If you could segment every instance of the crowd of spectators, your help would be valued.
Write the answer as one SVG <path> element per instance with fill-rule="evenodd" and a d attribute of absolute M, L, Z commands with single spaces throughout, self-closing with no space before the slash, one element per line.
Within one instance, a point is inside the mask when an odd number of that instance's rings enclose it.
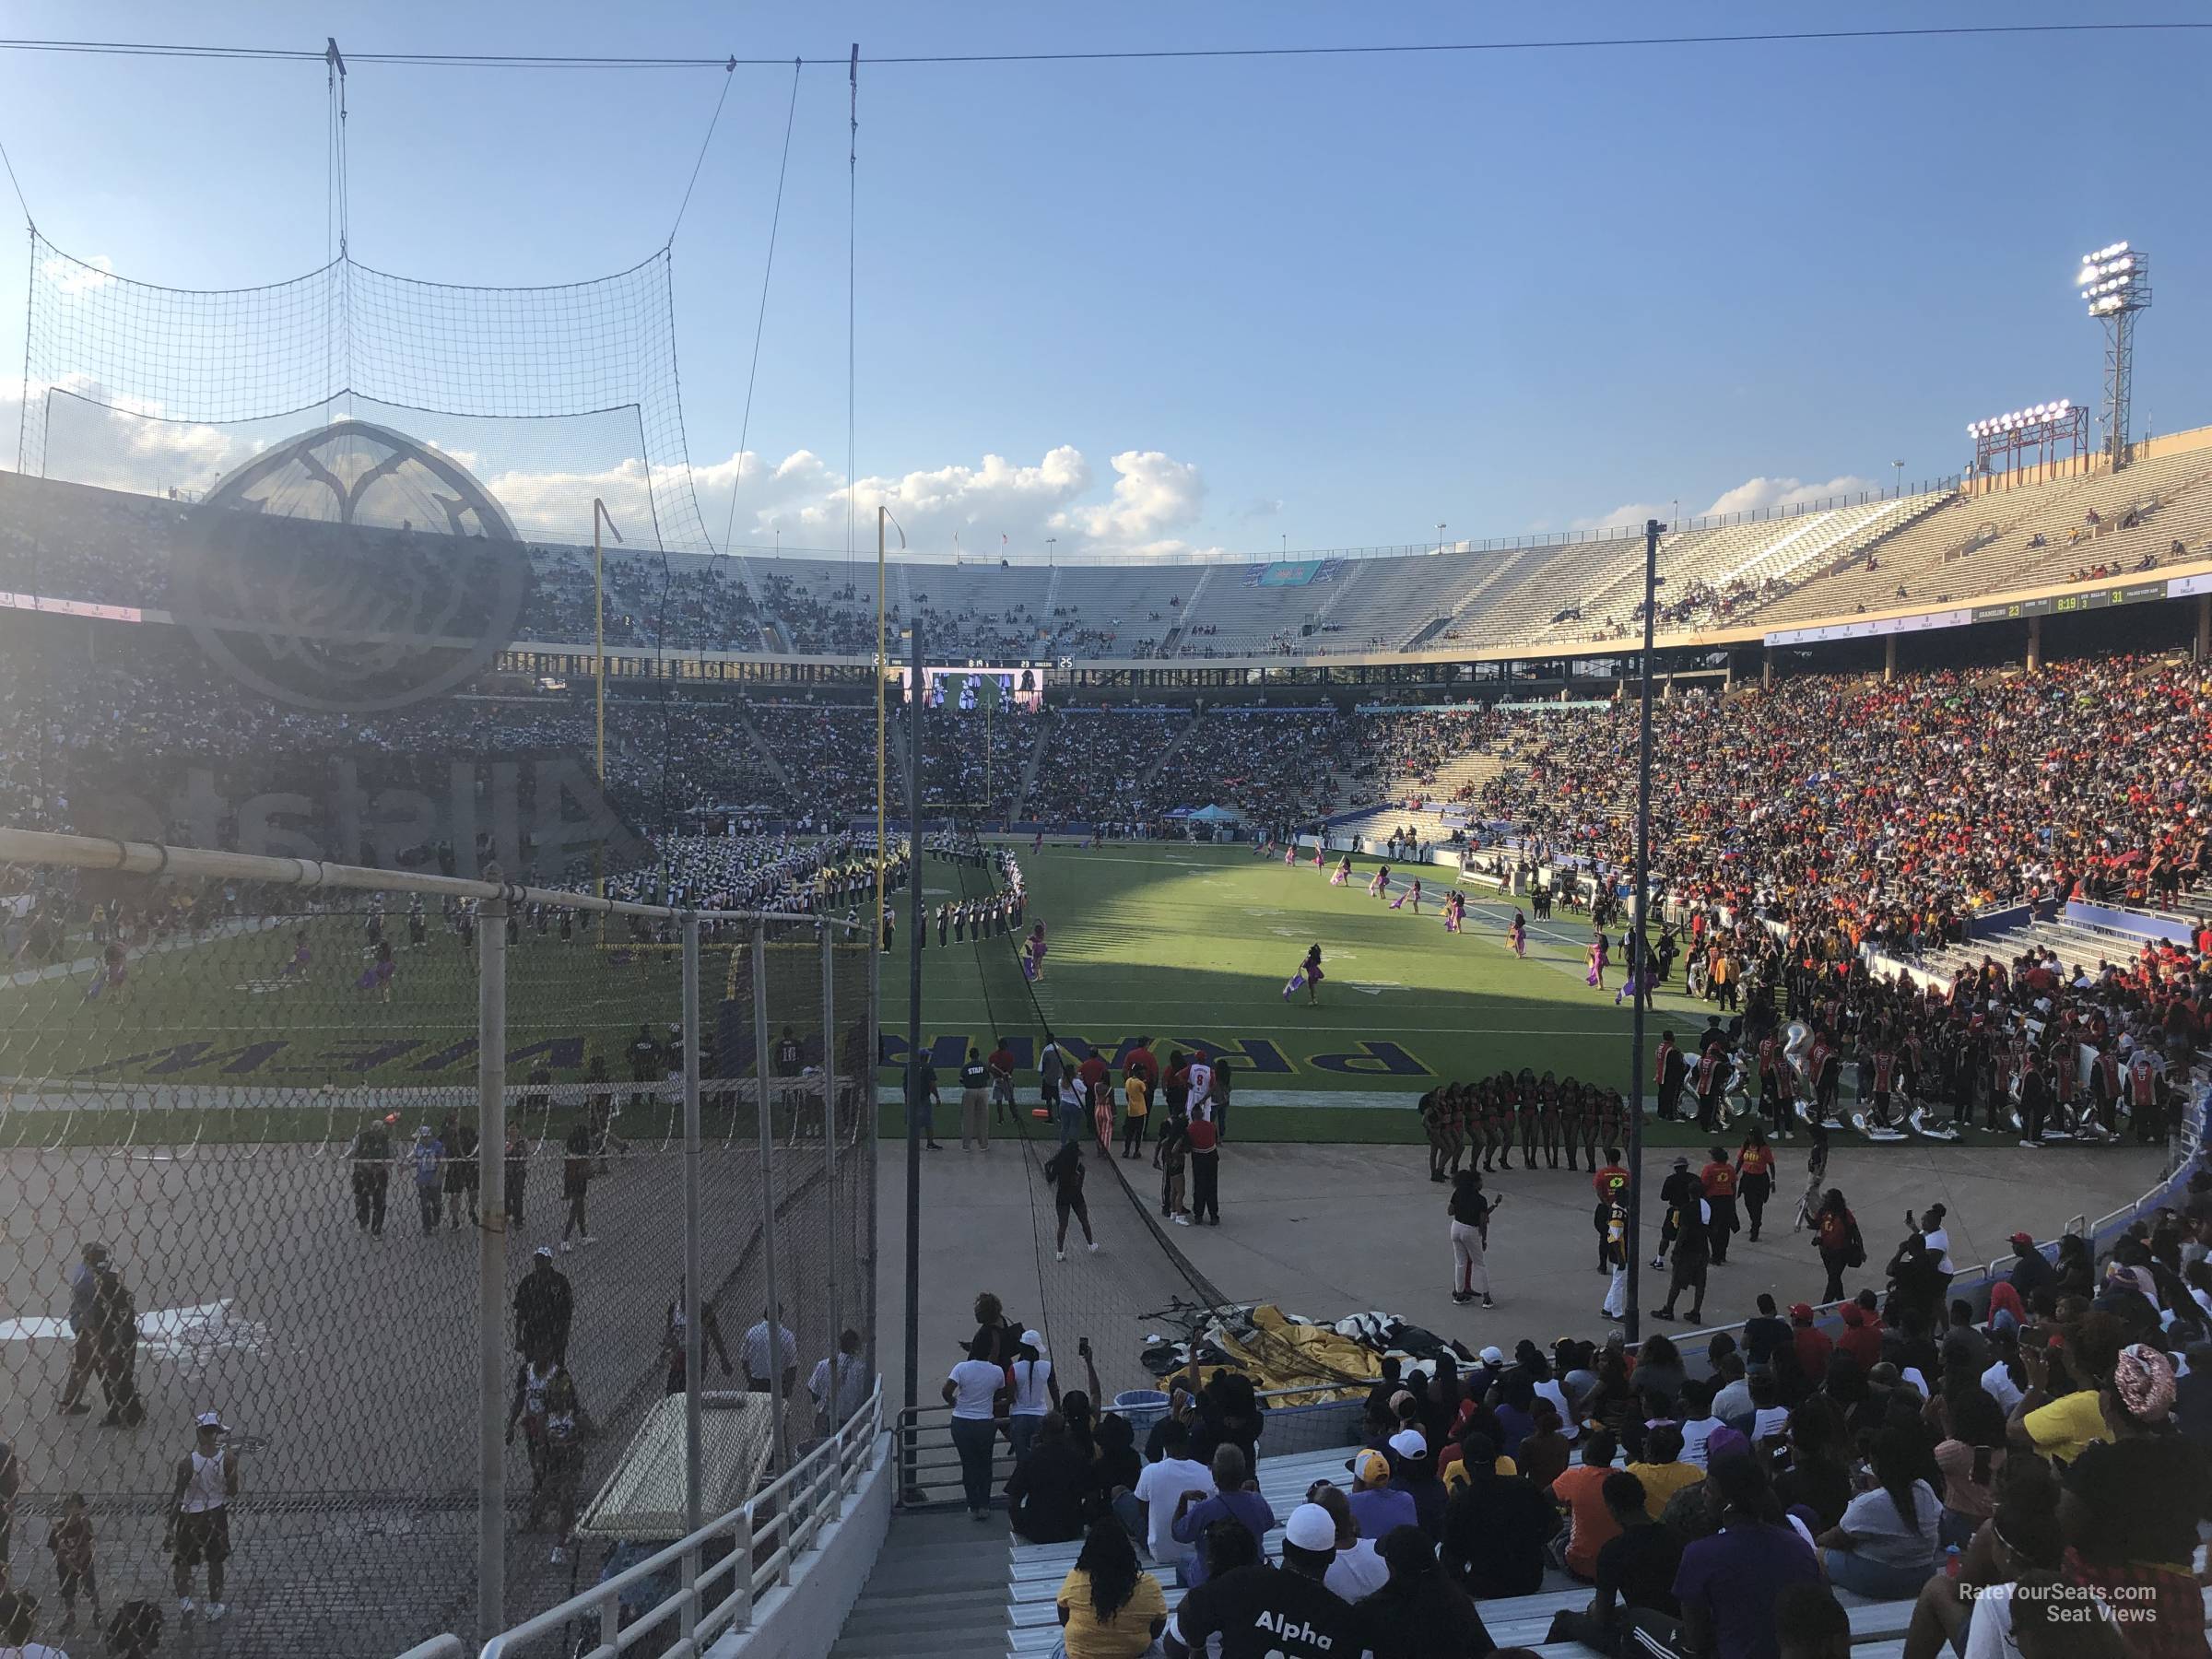
<path fill-rule="evenodd" d="M 1221 1605 L 1300 1597 L 1374 1654 L 1487 1655 L 1482 1605 L 1569 1583 L 1590 1586 L 1588 1604 L 1557 1614 L 1546 1639 L 1619 1659 L 1796 1659 L 1847 1653 L 1853 1625 L 1836 1594 L 1888 1605 L 1907 1659 L 2018 1653 L 2153 1659 L 2207 1651 L 2195 1559 L 2212 1493 L 2212 1170 L 2197 1169 L 2176 1203 L 2136 1219 L 2098 1257 L 2077 1238 L 2053 1258 L 2023 1232 L 2002 1276 L 1967 1298 L 1955 1284 L 1940 1206 L 1933 1206 L 1834 1317 L 1761 1295 L 1756 1314 L 1687 1355 L 1666 1336 L 1447 1349 L 1424 1363 L 1389 1358 L 1366 1399 L 1361 1444 L 1288 1516 L 1277 1516 L 1256 1480 L 1268 1415 L 1242 1375 L 1218 1371 L 1194 1391 L 1175 1381 L 1166 1415 L 1140 1442 L 1126 1422 L 1086 1392 L 1065 1390 L 1037 1333 L 987 1324 L 947 1387 L 982 1453 L 1003 1433 L 1017 1450 L 1007 1505 L 1016 1534 L 1034 1543 L 1084 1540 L 1057 1599 L 1068 1654 L 1137 1654 L 1163 1635 L 1170 1653 L 1198 1653 Z M 1314 1599 L 1290 1574 L 1319 1583 L 1334 1599 Z M 1172 1614 L 1163 1592 L 1188 1587 Z"/>

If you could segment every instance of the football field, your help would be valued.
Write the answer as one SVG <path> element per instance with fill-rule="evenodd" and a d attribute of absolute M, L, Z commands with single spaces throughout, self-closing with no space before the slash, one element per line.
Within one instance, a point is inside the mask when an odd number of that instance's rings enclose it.
<path fill-rule="evenodd" d="M 940 948 L 933 924 L 923 957 L 924 1036 L 948 1103 L 964 1048 L 1006 1035 L 1024 1070 L 1032 1069 L 1045 1024 L 1070 1044 L 1116 1058 L 1143 1035 L 1159 1053 L 1202 1045 L 1233 1067 L 1236 1133 L 1252 1139 L 1419 1141 L 1417 1098 L 1436 1084 L 1526 1068 L 1630 1090 L 1631 1009 L 1614 996 L 1624 977 L 1616 964 L 1602 993 L 1585 983 L 1588 924 L 1569 916 L 1528 924 L 1526 958 L 1515 958 L 1506 934 L 1514 907 L 1488 888 L 1470 887 L 1465 931 L 1446 933 L 1440 907 L 1453 873 L 1426 868 L 1419 913 L 1366 892 L 1375 861 L 1361 860 L 1343 888 L 1306 862 L 1294 869 L 1246 848 L 1131 843 L 1030 850 L 1016 848 L 1030 893 L 1030 920 L 1047 923 L 1049 947 L 1042 979 L 1026 986 L 1010 938 Z M 881 984 L 887 1058 L 902 1062 L 906 1022 L 906 912 L 901 904 L 900 935 Z M 932 858 L 923 867 L 930 906 L 983 890 L 983 872 Z M 1711 1009 L 1679 994 L 1679 980 L 1658 998 L 1646 1042 L 1670 1024 L 1685 1041 Z M 1316 1001 L 1285 987 L 1311 945 L 1321 945 L 1325 977 Z M 886 1100 L 896 1101 L 901 1075 L 895 1063 L 880 1077 Z"/>

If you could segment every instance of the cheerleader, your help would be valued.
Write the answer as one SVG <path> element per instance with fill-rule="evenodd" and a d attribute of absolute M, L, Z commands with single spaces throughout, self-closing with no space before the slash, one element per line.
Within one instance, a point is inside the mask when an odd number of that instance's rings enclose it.
<path fill-rule="evenodd" d="M 1417 917 L 1420 912 L 1420 905 L 1422 894 L 1421 883 L 1418 877 L 1412 880 L 1406 897 L 1410 910 Z"/>
<path fill-rule="evenodd" d="M 1461 932 L 1464 924 L 1464 895 L 1455 889 L 1448 894 L 1442 908 L 1443 929 L 1449 934 L 1457 934 Z"/>
<path fill-rule="evenodd" d="M 1586 952 L 1588 966 L 1585 983 L 1602 992 L 1604 974 L 1609 959 L 1609 945 L 1606 935 L 1601 931 L 1595 931 Z"/>
<path fill-rule="evenodd" d="M 1323 838 L 1317 836 L 1312 866 L 1318 874 L 1324 867 L 1325 851 Z"/>
<path fill-rule="evenodd" d="M 1351 868 L 1351 858 L 1348 853 L 1343 855 L 1329 879 L 1329 885 L 1333 887 L 1344 887 L 1347 885 Z"/>
<path fill-rule="evenodd" d="M 1021 949 L 1021 960 L 1026 978 L 1032 982 L 1041 980 L 1046 951 L 1045 924 L 1041 919 L 1024 941 Z"/>
<path fill-rule="evenodd" d="M 1510 947 L 1517 958 L 1525 958 L 1526 922 L 1522 912 L 1517 908 L 1508 930 Z"/>
<path fill-rule="evenodd" d="M 1283 862 L 1287 867 L 1295 867 L 1297 860 L 1297 850 L 1295 837 L 1285 841 L 1283 852 Z"/>
<path fill-rule="evenodd" d="M 1389 865 L 1385 863 L 1379 865 L 1367 886 L 1367 892 L 1370 897 L 1387 897 L 1391 873 Z"/>

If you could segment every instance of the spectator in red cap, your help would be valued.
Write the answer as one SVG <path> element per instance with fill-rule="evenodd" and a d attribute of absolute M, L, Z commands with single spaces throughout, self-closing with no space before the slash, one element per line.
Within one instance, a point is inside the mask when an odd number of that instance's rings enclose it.
<path fill-rule="evenodd" d="M 2014 1252 L 2015 1259 L 2006 1275 L 2007 1281 L 2024 1302 L 2030 1300 L 2037 1288 L 2056 1283 L 2056 1270 L 2037 1247 L 2033 1236 L 2022 1230 L 2010 1234 L 2009 1242 Z"/>
<path fill-rule="evenodd" d="M 1799 1367 L 1808 1382 L 1817 1386 L 1825 1379 L 1833 1345 L 1832 1341 L 1814 1324 L 1814 1311 L 1810 1305 L 1802 1301 L 1793 1304 L 1789 1311 L 1792 1328 L 1792 1345 Z"/>

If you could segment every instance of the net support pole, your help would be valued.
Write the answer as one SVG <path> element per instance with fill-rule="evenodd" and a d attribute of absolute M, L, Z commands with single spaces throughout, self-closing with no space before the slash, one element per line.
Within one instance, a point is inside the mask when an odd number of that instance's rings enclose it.
<path fill-rule="evenodd" d="M 828 1418 L 832 1433 L 842 1430 L 841 1262 L 843 1248 L 838 1181 L 837 1053 L 835 998 L 835 935 L 826 913 L 821 921 L 821 994 L 823 1113 L 821 1123 L 825 1166 L 825 1208 L 829 1243 L 825 1253 L 829 1376 Z M 842 1481 L 832 1486 L 832 1519 L 842 1516 Z"/>
<path fill-rule="evenodd" d="M 753 1020 L 758 1106 L 757 1118 L 762 1205 L 762 1255 L 766 1282 L 767 1367 L 773 1430 L 771 1443 L 771 1477 L 781 1476 L 788 1466 L 784 1417 L 782 1320 L 779 1295 L 773 1128 L 771 1089 L 769 1016 L 766 973 L 766 925 L 756 923 L 753 931 Z"/>
<path fill-rule="evenodd" d="M 1641 1318 L 1641 1224 L 1643 1188 L 1644 1107 L 1643 1096 L 1647 998 L 1642 990 L 1642 963 L 1649 882 L 1648 843 L 1652 769 L 1656 558 L 1661 525 L 1655 518 L 1646 521 L 1642 649 L 1640 663 L 1640 716 L 1630 945 L 1625 952 L 1639 986 L 1632 995 L 1631 1055 L 1627 1246 L 1626 1332 L 1631 1345 L 1639 1339 Z"/>
<path fill-rule="evenodd" d="M 683 1299 L 686 1396 L 685 1419 L 686 1534 L 696 1533 L 703 1524 L 701 1394 L 703 1381 L 700 1249 L 701 1135 L 700 1113 L 700 1060 L 703 1033 L 700 1022 L 700 924 L 696 913 L 687 912 L 681 922 L 682 974 L 681 1010 L 683 1042 L 682 1107 L 684 1147 L 683 1180 Z"/>
<path fill-rule="evenodd" d="M 477 1629 L 479 1641 L 488 1641 L 505 1626 L 505 1437 L 502 1407 L 507 1253 L 506 1208 L 504 1198 L 507 900 L 501 896 L 482 901 L 477 932 L 479 989 L 477 1071 L 478 1163 L 482 1207 L 478 1236 L 479 1451 Z"/>
<path fill-rule="evenodd" d="M 905 1284 L 903 1340 L 906 1468 L 902 1490 L 913 1490 L 916 1415 L 919 1400 L 919 1283 L 921 1172 L 922 971 L 922 929 L 925 924 L 923 887 L 920 769 L 923 732 L 923 632 L 917 618 L 912 629 L 907 707 L 908 712 L 907 802 L 909 817 L 910 891 L 908 1044 L 905 1072 Z"/>

